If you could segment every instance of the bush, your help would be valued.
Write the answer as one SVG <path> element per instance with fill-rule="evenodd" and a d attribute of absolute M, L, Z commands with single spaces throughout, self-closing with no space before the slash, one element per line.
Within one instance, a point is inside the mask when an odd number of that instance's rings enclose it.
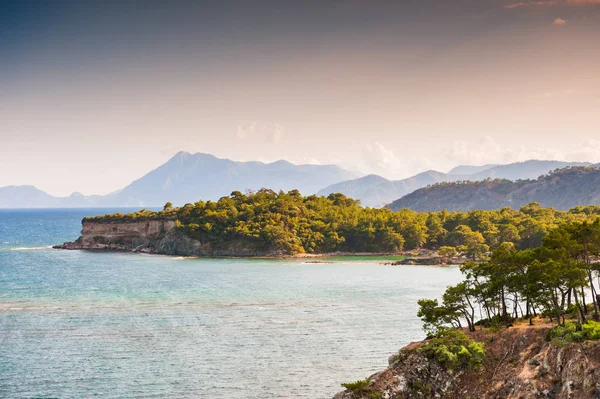
<path fill-rule="evenodd" d="M 585 338 L 589 340 L 600 340 L 600 322 L 592 321 L 588 321 L 587 323 L 582 326 L 582 332 Z"/>
<path fill-rule="evenodd" d="M 353 393 L 361 396 L 361 398 L 370 399 L 383 399 L 383 394 L 377 391 L 372 387 L 370 385 L 371 382 L 369 378 L 357 381 L 349 383 L 343 383 L 340 385 Z"/>
<path fill-rule="evenodd" d="M 482 343 L 474 341 L 468 337 L 463 332 L 456 330 L 449 330 L 441 333 L 436 337 L 428 341 L 419 351 L 425 355 L 428 359 L 434 360 L 448 370 L 453 370 L 458 368 L 475 369 L 479 369 L 485 358 L 485 349 Z"/>
<path fill-rule="evenodd" d="M 354 382 L 348 383 L 342 383 L 341 386 L 355 393 L 361 393 L 368 387 L 370 383 L 370 379 L 368 378 L 363 380 L 358 380 Z"/>
<path fill-rule="evenodd" d="M 560 340 L 568 342 L 580 342 L 588 340 L 600 340 L 600 322 L 589 320 L 579 330 L 576 322 L 567 322 L 562 326 L 558 326 L 549 331 L 547 338 L 549 340 Z"/>

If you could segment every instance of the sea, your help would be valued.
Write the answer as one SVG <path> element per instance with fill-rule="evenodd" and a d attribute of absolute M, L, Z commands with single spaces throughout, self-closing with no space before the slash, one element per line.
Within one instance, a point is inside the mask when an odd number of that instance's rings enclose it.
<path fill-rule="evenodd" d="M 0 398 L 106 398 L 261 398 L 330 398 L 343 388 L 339 384 L 362 379 L 386 367 L 388 357 L 412 341 L 425 338 L 417 315 L 417 299 L 439 297 L 446 286 L 460 282 L 460 271 L 454 267 L 418 266 L 385 266 L 379 258 L 333 258 L 330 263 L 311 263 L 301 260 L 183 258 L 155 255 L 57 250 L 50 247 L 79 237 L 82 217 L 116 211 L 112 209 L 79 209 L 75 210 L 0 210 Z"/>

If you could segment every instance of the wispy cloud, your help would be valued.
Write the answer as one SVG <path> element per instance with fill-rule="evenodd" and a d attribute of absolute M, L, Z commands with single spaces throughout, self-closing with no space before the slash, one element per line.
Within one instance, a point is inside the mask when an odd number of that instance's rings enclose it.
<path fill-rule="evenodd" d="M 568 22 L 567 21 L 561 18 L 558 18 L 554 20 L 553 25 L 564 25 Z"/>
<path fill-rule="evenodd" d="M 600 4 L 600 0 L 541 0 L 537 1 L 521 1 L 505 5 L 505 8 L 512 9 L 521 7 L 542 6 L 554 6 L 558 5 L 569 6 L 580 6 L 589 5 Z"/>
<path fill-rule="evenodd" d="M 434 152 L 440 149 L 424 154 L 414 154 L 407 153 L 400 156 L 379 142 L 375 142 L 365 146 L 362 159 L 356 159 L 351 163 L 335 162 L 346 168 L 358 169 L 364 173 L 374 173 L 390 179 L 399 179 L 409 177 L 421 172 L 431 169 L 444 172 L 458 165 L 506 164 L 525 161 L 533 159 L 578 162 L 600 162 L 600 141 L 590 138 L 569 149 L 561 149 L 548 147 L 519 145 L 511 146 L 504 143 L 499 143 L 491 137 L 485 136 L 475 141 L 456 141 L 441 152 Z"/>
<path fill-rule="evenodd" d="M 540 1 L 530 1 L 524 2 L 522 1 L 506 5 L 505 8 L 510 9 L 522 7 L 535 6 L 547 6 L 556 5 L 560 3 L 559 1 L 555 0 L 544 0 Z"/>
<path fill-rule="evenodd" d="M 236 132 L 236 137 L 241 140 L 249 140 L 274 143 L 280 142 L 284 136 L 284 130 L 283 126 L 277 123 L 254 121 L 238 125 Z"/>
<path fill-rule="evenodd" d="M 576 162 L 600 162 L 600 141 L 593 139 L 587 139 L 579 145 L 573 148 L 565 150 L 561 149 L 535 146 L 535 148 L 522 145 L 513 147 L 500 144 L 490 137 L 485 137 L 476 142 L 467 142 L 459 141 L 455 142 L 453 148 L 446 154 L 447 158 L 446 161 L 453 165 L 463 164 L 480 165 L 488 163 L 505 163 L 520 162 L 532 159 L 565 161 Z"/>

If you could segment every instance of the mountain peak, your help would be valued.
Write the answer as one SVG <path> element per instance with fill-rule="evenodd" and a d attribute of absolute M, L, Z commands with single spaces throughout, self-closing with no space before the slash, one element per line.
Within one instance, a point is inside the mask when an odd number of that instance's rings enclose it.
<path fill-rule="evenodd" d="M 296 166 L 296 165 L 286 160 L 281 159 L 270 163 L 267 165 L 276 166 L 283 166 L 287 167 L 292 166 Z"/>
<path fill-rule="evenodd" d="M 171 159 L 182 158 L 186 158 L 192 155 L 190 154 L 192 153 L 185 151 L 180 151 L 176 153 Z"/>

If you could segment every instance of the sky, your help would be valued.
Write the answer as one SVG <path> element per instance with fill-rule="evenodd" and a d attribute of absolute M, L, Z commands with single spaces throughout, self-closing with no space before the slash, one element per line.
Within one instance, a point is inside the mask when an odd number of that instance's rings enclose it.
<path fill-rule="evenodd" d="M 103 194 L 117 190 L 168 160 L 178 151 L 203 152 L 235 160 L 268 162 L 283 159 L 296 163 L 336 164 L 352 170 L 400 179 L 431 168 L 444 172 L 459 164 L 475 165 L 541 159 L 600 162 L 600 0 L 435 0 L 172 1 L 52 1 L 5 1 L 0 11 L 0 185 L 33 185 L 52 194 L 64 196 L 76 191 L 86 194 Z"/>

